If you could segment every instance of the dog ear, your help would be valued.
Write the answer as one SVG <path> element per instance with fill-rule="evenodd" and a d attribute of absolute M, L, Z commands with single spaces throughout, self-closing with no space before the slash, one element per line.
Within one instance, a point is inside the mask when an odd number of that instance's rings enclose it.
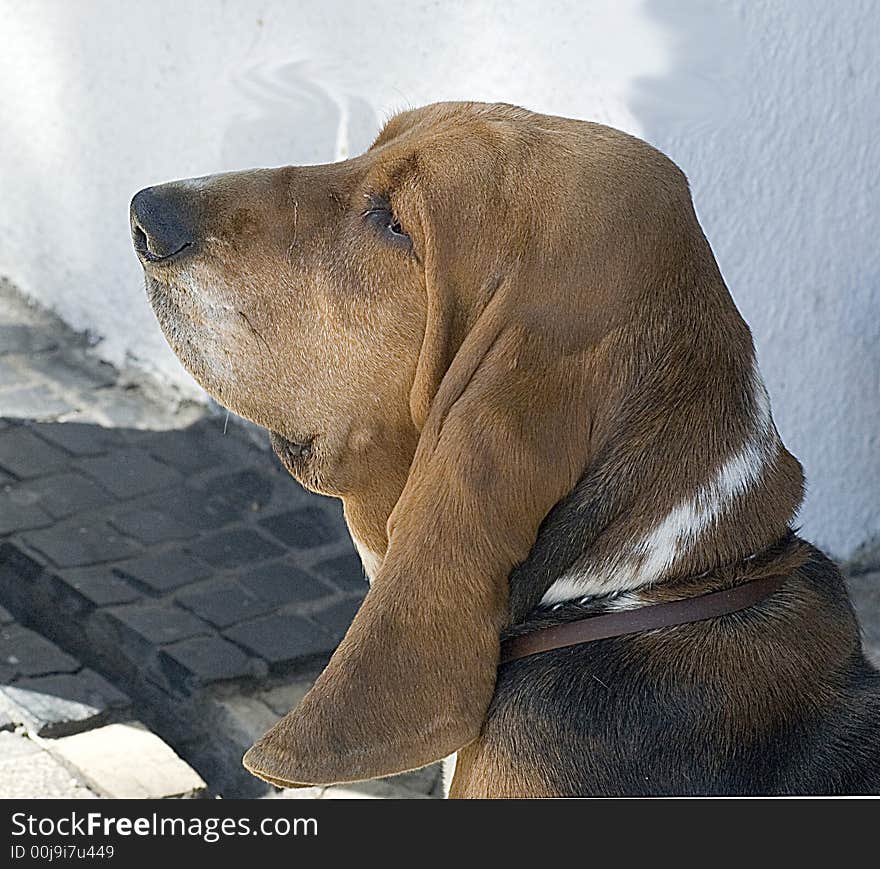
<path fill-rule="evenodd" d="M 572 487 L 585 466 L 587 445 L 583 374 L 590 367 L 560 352 L 559 324 L 567 322 L 526 275 L 536 272 L 520 264 L 503 278 L 494 280 L 492 295 L 459 345 L 448 324 L 455 322 L 453 293 L 436 278 L 441 269 L 436 262 L 429 266 L 429 316 L 411 401 L 414 418 L 424 424 L 408 480 L 388 523 L 389 543 L 385 558 L 356 617 L 323 673 L 302 701 L 248 751 L 243 762 L 251 772 L 276 784 L 320 784 L 367 779 L 421 767 L 453 752 L 477 737 L 494 690 L 499 653 L 499 635 L 508 618 L 508 573 L 528 554 L 545 513 Z M 455 353 L 447 369 L 443 360 L 447 352 Z"/>
<path fill-rule="evenodd" d="M 250 771 L 276 784 L 322 784 L 371 778 L 417 768 L 456 751 L 478 737 L 494 690 L 501 632 L 509 618 L 508 575 L 533 549 L 540 523 L 589 468 L 580 496 L 565 505 L 573 521 L 553 523 L 562 539 L 542 533 L 542 563 L 567 568 L 586 551 L 635 573 L 642 570 L 647 552 L 621 548 L 652 533 L 652 519 L 674 511 L 753 434 L 748 410 L 755 407 L 749 332 L 734 308 L 694 213 L 686 180 L 674 164 L 645 144 L 607 128 L 495 107 L 501 121 L 482 131 L 482 151 L 449 145 L 457 160 L 442 176 L 457 189 L 435 193 L 428 228 L 447 235 L 426 239 L 425 272 L 428 287 L 426 327 L 410 397 L 410 411 L 421 434 L 406 484 L 388 522 L 388 548 L 363 605 L 327 667 L 302 702 L 252 747 L 243 760 Z M 756 543 L 786 524 L 800 498 L 800 471 L 792 457 L 787 466 L 774 465 L 754 490 L 782 493 L 762 512 L 750 501 Z M 717 552 L 739 553 L 743 534 L 713 538 Z M 548 588 L 535 583 L 517 607 L 525 613 Z M 769 413 L 758 414 L 762 432 L 781 456 Z M 501 169 L 490 144 L 507 135 Z"/>
<path fill-rule="evenodd" d="M 425 329 L 410 395 L 410 413 L 420 436 L 405 486 L 387 524 L 388 547 L 362 606 L 325 670 L 301 702 L 247 752 L 243 762 L 250 771 L 276 784 L 324 784 L 373 778 L 424 766 L 457 750 L 478 737 L 494 690 L 499 656 L 499 635 L 509 619 L 508 575 L 530 552 L 545 514 L 574 487 L 587 465 L 594 408 L 601 406 L 607 381 L 618 376 L 610 366 L 616 322 L 635 319 L 622 309 L 613 317 L 615 244 L 601 249 L 590 243 L 605 208 L 586 195 L 582 158 L 586 151 L 573 140 L 570 147 L 541 150 L 536 143 L 524 144 L 518 171 L 499 165 L 493 148 L 484 148 L 453 172 L 446 166 L 442 185 L 418 190 L 427 295 Z M 573 136 L 579 135 L 569 122 L 559 122 Z M 489 140 L 504 131 L 493 126 Z M 531 159 L 533 146 L 542 158 Z"/>

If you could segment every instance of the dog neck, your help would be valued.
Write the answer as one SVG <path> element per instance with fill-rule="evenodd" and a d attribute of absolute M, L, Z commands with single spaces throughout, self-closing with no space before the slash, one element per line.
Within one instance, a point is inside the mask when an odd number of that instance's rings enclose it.
<path fill-rule="evenodd" d="M 802 497 L 802 475 L 798 461 L 785 450 L 772 419 L 768 395 L 753 358 L 740 394 L 740 441 L 726 452 L 706 457 L 706 448 L 723 441 L 711 427 L 712 420 L 701 420 L 704 457 L 695 448 L 693 460 L 682 445 L 670 445 L 668 452 L 652 444 L 652 454 L 639 455 L 639 447 L 622 438 L 615 449 L 602 450 L 571 493 L 546 517 L 529 557 L 510 576 L 511 624 L 516 624 L 538 605 L 545 608 L 576 601 L 587 606 L 592 600 L 603 609 L 625 609 L 643 605 L 645 590 L 686 577 L 705 576 L 714 570 L 767 548 L 788 530 Z M 664 463 L 661 486 L 649 472 L 640 483 L 638 469 Z M 607 469 L 621 466 L 620 457 L 631 452 L 618 488 Z M 694 482 L 692 464 L 704 466 L 702 478 Z M 729 416 L 715 421 L 715 425 L 731 427 Z"/>
<path fill-rule="evenodd" d="M 362 563 L 367 580 L 372 582 L 382 564 L 388 545 L 387 527 L 389 517 L 405 485 L 411 452 L 407 455 L 386 463 L 383 474 L 377 474 L 371 480 L 371 490 L 343 496 L 344 517 L 351 537 Z"/>
<path fill-rule="evenodd" d="M 593 598 L 602 609 L 642 606 L 645 590 L 678 579 L 702 575 L 767 548 L 788 530 L 802 498 L 803 480 L 799 462 L 784 448 L 771 414 L 769 398 L 752 352 L 738 375 L 729 376 L 729 401 L 711 403 L 698 395 L 692 420 L 678 419 L 678 426 L 666 437 L 661 430 L 630 436 L 626 412 L 620 412 L 620 420 L 570 494 L 553 509 L 542 524 L 529 557 L 510 574 L 510 619 L 514 625 L 539 605 L 545 608 L 574 601 L 587 605 Z M 345 518 L 369 581 L 379 572 L 387 545 L 386 524 L 395 500 L 392 492 L 381 498 L 345 499 Z M 639 399 L 655 391 L 642 385 L 641 395 L 632 401 L 630 418 L 642 419 L 646 412 Z M 664 414 L 687 413 L 671 407 L 656 415 L 662 427 Z"/>

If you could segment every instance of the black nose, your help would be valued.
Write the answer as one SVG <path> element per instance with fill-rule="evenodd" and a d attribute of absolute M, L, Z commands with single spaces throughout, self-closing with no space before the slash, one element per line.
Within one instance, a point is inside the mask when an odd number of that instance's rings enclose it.
<path fill-rule="evenodd" d="M 184 190 L 174 183 L 144 189 L 137 193 L 132 200 L 130 208 L 131 229 L 134 246 L 142 261 L 158 262 L 177 258 L 186 252 L 191 252 L 196 242 L 195 222 L 193 208 Z"/>

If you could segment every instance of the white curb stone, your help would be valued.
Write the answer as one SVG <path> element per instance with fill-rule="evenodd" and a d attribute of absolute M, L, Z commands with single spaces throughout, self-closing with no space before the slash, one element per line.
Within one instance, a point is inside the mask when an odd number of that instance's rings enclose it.
<path fill-rule="evenodd" d="M 207 786 L 200 776 L 190 767 L 162 740 L 139 723 L 113 724 L 83 733 L 45 742 L 46 748 L 72 771 L 100 795 L 112 798 L 133 798 L 138 799 L 188 797 L 198 796 Z"/>
<path fill-rule="evenodd" d="M 37 744 L 22 733 L 4 732 L 0 734 L 0 799 L 95 799 L 95 794 L 73 776 L 69 770 Z"/>

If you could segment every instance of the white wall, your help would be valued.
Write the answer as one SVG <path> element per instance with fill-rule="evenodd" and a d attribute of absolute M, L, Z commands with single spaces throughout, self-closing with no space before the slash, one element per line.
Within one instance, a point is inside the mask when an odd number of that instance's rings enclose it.
<path fill-rule="evenodd" d="M 113 362 L 132 361 L 186 390 L 194 388 L 165 345 L 143 298 L 139 268 L 130 250 L 126 211 L 130 195 L 149 183 L 247 166 L 326 161 L 363 149 L 391 110 L 440 99 L 501 99 L 545 111 L 607 122 L 644 137 L 671 155 L 690 176 L 699 214 L 733 294 L 753 329 L 782 437 L 805 464 L 811 491 L 803 515 L 805 533 L 842 558 L 880 529 L 880 466 L 878 455 L 880 224 L 876 217 L 880 160 L 880 27 L 875 3 L 856 0 L 717 0 L 500 0 L 496 2 L 385 2 L 249 0 L 0 0 L 0 272 L 76 326 L 104 337 L 99 350 Z"/>

